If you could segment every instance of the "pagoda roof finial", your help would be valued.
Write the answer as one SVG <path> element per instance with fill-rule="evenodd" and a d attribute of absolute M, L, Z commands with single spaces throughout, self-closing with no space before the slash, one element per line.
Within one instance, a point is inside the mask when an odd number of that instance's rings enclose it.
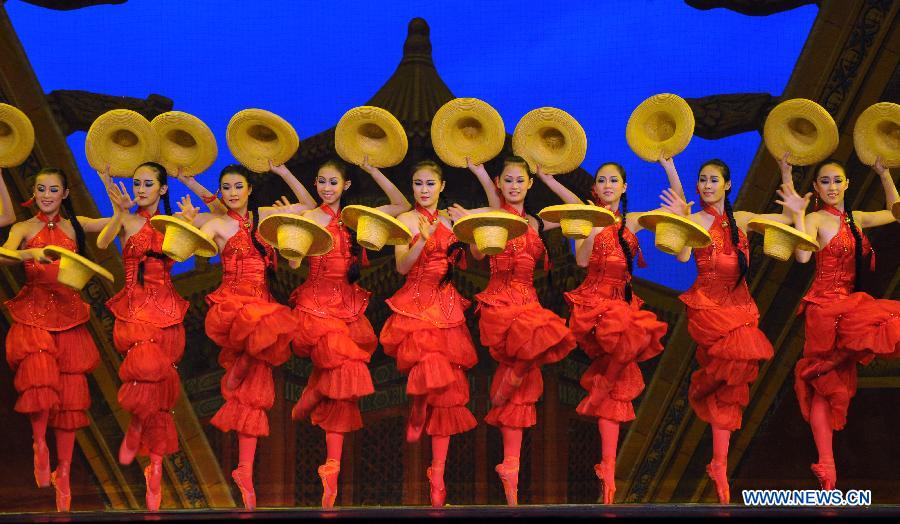
<path fill-rule="evenodd" d="M 430 40 L 430 29 L 426 21 L 422 18 L 417 17 L 412 19 L 408 25 L 408 34 L 403 49 L 403 58 L 400 65 L 415 62 L 424 62 L 433 66 L 432 55 L 432 48 Z"/>

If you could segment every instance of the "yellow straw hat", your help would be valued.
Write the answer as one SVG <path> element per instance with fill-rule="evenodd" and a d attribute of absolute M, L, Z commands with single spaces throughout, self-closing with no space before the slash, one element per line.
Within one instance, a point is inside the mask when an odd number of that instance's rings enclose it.
<path fill-rule="evenodd" d="M 764 253 L 780 261 L 787 261 L 793 256 L 795 249 L 813 252 L 818 251 L 819 247 L 815 240 L 811 236 L 792 227 L 769 219 L 758 217 L 750 220 L 747 225 L 747 229 L 764 234 Z"/>
<path fill-rule="evenodd" d="M 433 148 L 440 159 L 449 166 L 458 167 L 466 167 L 466 157 L 474 164 L 481 164 L 497 156 L 503 148 L 506 136 L 503 120 L 497 111 L 485 102 L 475 98 L 457 98 L 446 103 L 437 111 L 432 120 L 431 137 Z"/>
<path fill-rule="evenodd" d="M 517 124 L 512 139 L 513 152 L 527 161 L 532 172 L 539 164 L 545 174 L 563 174 L 571 172 L 578 168 L 585 157 L 587 144 L 586 136 L 582 126 L 570 115 L 559 108 L 545 107 L 529 111 Z"/>
<path fill-rule="evenodd" d="M 407 135 L 401 123 L 387 110 L 372 106 L 361 106 L 350 109 L 342 116 L 335 129 L 335 148 L 338 155 L 347 162 L 358 165 L 362 164 L 364 157 L 368 156 L 369 164 L 375 167 L 389 167 L 399 164 L 405 158 L 408 147 Z"/>
<path fill-rule="evenodd" d="M 360 205 L 351 205 L 343 208 L 341 214 L 341 221 L 348 227 L 357 231 L 357 241 L 360 245 L 369 250 L 378 251 L 385 245 L 395 245 L 406 244 L 411 240 L 412 235 L 408 228 L 397 219 L 377 209 Z"/>
<path fill-rule="evenodd" d="M 888 102 L 881 102 L 868 107 L 858 118 L 855 125 L 853 134 L 855 150 L 861 162 L 867 165 L 874 165 L 876 157 L 880 156 L 885 167 L 891 168 L 900 167 L 900 105 Z"/>
<path fill-rule="evenodd" d="M 315 256 L 324 254 L 330 251 L 333 245 L 333 238 L 327 230 L 312 220 L 296 214 L 279 213 L 268 216 L 259 223 L 258 230 L 262 238 L 268 243 L 277 249 L 284 258 L 299 262 L 306 256 Z"/>
<path fill-rule="evenodd" d="M 656 162 L 660 156 L 672 157 L 685 150 L 693 135 L 695 121 L 693 113 L 687 102 L 677 94 L 663 93 L 649 97 L 636 107 L 629 118 L 626 128 L 626 139 L 629 146 L 644 161 Z"/>
<path fill-rule="evenodd" d="M 177 262 L 183 262 L 195 254 L 205 258 L 210 258 L 218 254 L 218 247 L 208 235 L 192 225 L 176 217 L 165 215 L 158 215 L 151 218 L 151 225 L 155 229 L 165 234 L 162 249 L 164 254 Z"/>
<path fill-rule="evenodd" d="M 525 234 L 529 226 L 527 219 L 502 211 L 490 211 L 481 213 L 471 214 L 463 217 L 454 223 L 453 231 L 459 240 L 468 244 L 475 244 L 479 251 L 486 255 L 495 255 L 504 251 L 508 241 Z"/>
<path fill-rule="evenodd" d="M 17 261 L 18 262 L 22 261 L 22 257 L 18 253 L 17 251 L 11 250 L 1 247 L 0 248 L 0 258 L 7 260 Z"/>
<path fill-rule="evenodd" d="M 207 125 L 194 115 L 177 111 L 170 111 L 156 116 L 151 122 L 151 126 L 157 134 L 160 146 L 160 154 L 159 161 L 169 173 L 175 174 L 180 168 L 183 175 L 194 176 L 208 169 L 216 159 L 218 150 L 216 140 L 212 132 Z"/>
<path fill-rule="evenodd" d="M 594 227 L 606 227 L 616 223 L 615 214 L 606 208 L 593 205 L 577 204 L 564 204 L 546 207 L 537 214 L 546 221 L 559 223 L 563 234 L 566 238 L 581 239 L 586 238 Z"/>
<path fill-rule="evenodd" d="M 780 103 L 770 112 L 765 122 L 763 134 L 767 149 L 777 159 L 781 159 L 785 153 L 789 153 L 788 160 L 791 164 L 801 166 L 813 164 L 825 159 L 833 153 L 838 145 L 838 130 L 832 117 L 822 106 L 808 99 L 794 98 Z"/>
<path fill-rule="evenodd" d="M 260 109 L 245 109 L 235 114 L 230 120 L 226 130 L 226 140 L 229 148 L 235 159 L 252 171 L 262 173 L 269 171 L 269 160 L 274 165 L 284 164 L 295 154 L 299 147 L 299 138 L 292 125 L 276 114 Z"/>
<path fill-rule="evenodd" d="M 132 177 L 135 169 L 142 163 L 157 160 L 159 156 L 159 141 L 156 133 L 146 119 L 140 114 L 134 111 L 125 109 L 114 109 L 103 114 L 94 121 L 87 133 L 85 151 L 88 162 L 96 171 L 104 171 L 109 164 L 110 176 L 121 177 Z"/>
<path fill-rule="evenodd" d="M 693 248 L 701 248 L 711 244 L 711 237 L 706 230 L 686 217 L 663 211 L 653 211 L 642 214 L 638 219 L 639 225 L 655 232 L 655 244 L 657 248 L 666 253 L 676 255 L 686 246 Z"/>
<path fill-rule="evenodd" d="M 77 290 L 81 290 L 95 274 L 112 282 L 114 281 L 113 275 L 103 267 L 69 250 L 53 245 L 45 247 L 43 251 L 46 256 L 60 259 L 59 269 L 57 277 L 58 282 Z"/>
<path fill-rule="evenodd" d="M 32 150 L 34 142 L 34 131 L 30 119 L 19 109 L 8 104 L 0 103 L 0 168 L 18 166 L 27 159 Z"/>

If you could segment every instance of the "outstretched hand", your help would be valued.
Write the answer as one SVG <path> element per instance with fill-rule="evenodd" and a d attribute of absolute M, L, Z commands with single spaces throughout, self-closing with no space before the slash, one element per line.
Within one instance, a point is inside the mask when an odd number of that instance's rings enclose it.
<path fill-rule="evenodd" d="M 774 201 L 778 204 L 791 211 L 795 214 L 803 214 L 807 208 L 812 195 L 811 191 L 802 197 L 798 194 L 792 185 L 782 184 L 780 188 L 775 191 L 781 199 Z"/>
<path fill-rule="evenodd" d="M 114 210 L 126 212 L 135 205 L 134 201 L 129 195 L 123 182 L 119 181 L 118 185 L 114 183 L 107 184 L 107 192 L 110 197 Z"/>
<path fill-rule="evenodd" d="M 664 169 L 667 173 L 675 170 L 675 167 L 673 157 L 666 157 L 664 153 L 661 152 L 657 161 Z"/>
<path fill-rule="evenodd" d="M 669 188 L 666 188 L 660 196 L 662 203 L 661 208 L 666 210 L 669 212 L 679 216 L 688 216 L 692 213 L 690 209 L 694 202 L 687 202 L 681 195 Z"/>
<path fill-rule="evenodd" d="M 287 197 L 283 195 L 280 198 L 273 203 L 273 207 L 278 208 L 284 208 L 289 207 L 293 204 L 287 199 Z"/>
<path fill-rule="evenodd" d="M 418 228 L 422 239 L 427 242 L 435 232 L 438 224 L 438 220 L 433 223 L 430 223 L 429 220 L 420 214 L 419 213 L 417 217 L 418 223 Z"/>
<path fill-rule="evenodd" d="M 288 168 L 283 164 L 275 165 L 274 166 L 270 158 L 268 161 L 269 171 L 282 177 L 290 176 L 292 174 Z"/>
<path fill-rule="evenodd" d="M 466 163 L 467 167 L 473 174 L 480 175 L 489 176 L 483 164 L 474 164 L 470 158 L 466 156 Z"/>
<path fill-rule="evenodd" d="M 381 174 L 381 171 L 377 167 L 373 166 L 369 163 L 369 156 L 365 155 L 362 162 L 359 166 L 362 170 L 371 175 Z"/>
<path fill-rule="evenodd" d="M 451 220 L 455 222 L 467 215 L 471 212 L 457 203 L 456 203 L 446 209 L 450 216 Z"/>
<path fill-rule="evenodd" d="M 883 160 L 880 156 L 877 156 L 875 162 L 872 167 L 875 172 L 880 176 L 883 176 L 887 171 L 888 173 L 888 168 L 884 165 Z"/>
<path fill-rule="evenodd" d="M 184 195 L 177 203 L 180 210 L 173 215 L 187 222 L 192 223 L 199 213 L 199 209 L 193 205 L 189 195 Z"/>

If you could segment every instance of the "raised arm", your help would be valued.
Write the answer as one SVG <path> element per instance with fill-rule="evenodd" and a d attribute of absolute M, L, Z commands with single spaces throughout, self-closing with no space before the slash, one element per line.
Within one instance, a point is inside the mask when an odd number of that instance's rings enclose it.
<path fill-rule="evenodd" d="M 695 222 L 694 214 L 691 214 L 690 209 L 694 202 L 687 203 L 683 196 L 678 194 L 673 189 L 666 189 L 660 196 L 662 203 L 659 209 L 673 214 L 683 216 Z M 676 259 L 681 262 L 687 262 L 690 258 L 692 251 L 691 246 L 686 246 L 676 255 Z"/>
<path fill-rule="evenodd" d="M 686 196 L 678 173 L 674 164 L 674 157 L 665 158 L 661 153 L 658 163 L 663 167 L 666 174 L 670 189 L 680 196 L 681 198 L 686 200 Z"/>
<path fill-rule="evenodd" d="M 554 176 L 543 173 L 541 166 L 537 166 L 537 171 L 536 176 L 555 194 L 566 204 L 584 204 L 584 202 L 573 192 L 560 183 Z"/>
<path fill-rule="evenodd" d="M 896 220 L 891 211 L 892 204 L 900 199 L 895 183 L 894 183 L 889 169 L 884 166 L 879 156 L 872 168 L 879 175 L 885 192 L 886 210 L 882 210 L 874 212 L 854 211 L 854 219 L 861 228 L 875 227 L 888 224 Z"/>
<path fill-rule="evenodd" d="M 674 157 L 665 157 L 660 155 L 658 162 L 663 168 L 670 187 L 664 190 L 660 197 L 664 204 L 652 211 L 665 211 L 674 212 L 666 207 L 670 205 L 675 205 L 678 210 L 676 214 L 690 215 L 690 207 L 694 202 L 687 203 L 686 198 L 681 180 L 674 163 Z M 639 223 L 638 219 L 642 213 L 638 212 L 629 212 L 625 218 L 628 229 L 635 233 L 644 229 Z"/>
<path fill-rule="evenodd" d="M 173 176 L 182 183 L 203 201 L 214 215 L 223 215 L 227 213 L 227 208 L 216 196 L 197 181 L 195 177 L 183 176 L 180 170 Z M 207 220 L 207 218 L 202 221 Z"/>
<path fill-rule="evenodd" d="M 818 216 L 815 212 L 806 216 L 806 212 L 812 193 L 808 193 L 804 196 L 800 196 L 795 190 L 792 183 L 785 182 L 777 192 L 780 199 L 776 202 L 782 205 L 786 212 L 790 213 L 793 225 L 796 229 L 807 234 L 818 242 Z M 795 249 L 795 258 L 798 262 L 805 263 L 811 259 L 812 252 L 798 249 Z"/>
<path fill-rule="evenodd" d="M 280 176 L 289 187 L 298 200 L 302 207 L 301 211 L 303 210 L 315 208 L 317 204 L 315 200 L 302 183 L 296 177 L 284 164 L 275 166 L 269 160 L 270 171 Z"/>
<path fill-rule="evenodd" d="M 754 218 L 762 218 L 789 225 L 795 222 L 793 211 L 787 208 L 782 205 L 782 213 L 755 213 L 744 211 L 734 211 L 736 225 L 746 233 L 746 227 L 749 221 Z M 793 167 L 788 161 L 789 153 L 785 153 L 780 159 L 777 159 L 779 165 L 782 183 L 781 189 L 775 191 L 782 199 L 791 198 L 795 195 L 800 198 L 794 189 L 793 178 Z M 776 203 L 783 203 L 779 199 Z"/>
<path fill-rule="evenodd" d="M 128 210 L 134 205 L 134 201 L 129 196 L 123 183 L 120 181 L 118 187 L 114 184 L 107 186 L 107 192 L 113 205 L 113 215 L 110 220 L 102 230 L 98 236 L 97 241 L 97 247 L 101 249 L 106 249 L 121 231 L 125 218 L 128 214 Z"/>
<path fill-rule="evenodd" d="M 467 168 L 477 177 L 485 192 L 488 203 L 488 207 L 495 209 L 499 209 L 502 204 L 500 197 L 497 192 L 497 189 L 490 176 L 482 164 L 473 164 L 470 159 L 466 156 Z"/>
<path fill-rule="evenodd" d="M 0 168 L 0 227 L 6 226 L 15 222 L 16 218 L 15 214 L 5 181 L 2 168 Z"/>
<path fill-rule="evenodd" d="M 360 167 L 371 176 L 378 186 L 383 190 L 390 200 L 390 204 L 380 206 L 376 209 L 395 217 L 404 212 L 410 210 L 412 206 L 399 189 L 377 168 L 368 163 L 367 155 Z"/>

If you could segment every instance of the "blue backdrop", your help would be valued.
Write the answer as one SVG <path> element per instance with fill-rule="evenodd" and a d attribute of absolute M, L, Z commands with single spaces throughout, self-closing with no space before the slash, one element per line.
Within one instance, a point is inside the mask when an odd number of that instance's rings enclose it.
<path fill-rule="evenodd" d="M 333 126 L 347 109 L 365 103 L 393 72 L 399 62 L 409 20 L 420 15 L 430 24 L 435 65 L 454 95 L 478 97 L 495 106 L 511 132 L 519 118 L 534 107 L 556 106 L 572 114 L 585 128 L 589 145 L 584 167 L 591 173 L 603 160 L 623 163 L 629 175 L 629 201 L 632 211 L 655 208 L 665 179 L 661 167 L 638 160 L 625 143 L 624 128 L 631 110 L 647 96 L 668 91 L 688 98 L 722 93 L 767 92 L 778 96 L 785 86 L 818 10 L 813 5 L 766 17 L 750 17 L 722 9 L 701 12 L 678 1 L 567 1 L 558 6 L 542 1 L 489 2 L 473 0 L 388 2 L 376 1 L 175 1 L 131 0 L 123 5 L 94 7 L 73 11 L 54 11 L 11 0 L 4 4 L 44 90 L 75 89 L 142 98 L 154 92 L 174 99 L 175 108 L 197 115 L 215 131 L 221 152 L 215 166 L 198 179 L 212 189 L 219 169 L 232 161 L 223 135 L 233 113 L 254 106 L 278 113 L 294 125 L 302 139 Z M 736 189 L 741 183 L 761 140 L 756 132 L 713 141 L 696 138 L 676 160 L 689 197 L 696 196 L 692 186 L 701 161 L 720 156 L 731 166 Z M 636 274 L 679 290 L 687 288 L 695 276 L 693 264 L 682 264 L 654 249 L 650 235 L 639 235 L 650 265 Z M 69 137 L 70 146 L 103 214 L 111 213 L 110 206 L 84 156 L 84 132 Z M 176 183 L 172 187 L 173 202 L 186 191 Z"/>

